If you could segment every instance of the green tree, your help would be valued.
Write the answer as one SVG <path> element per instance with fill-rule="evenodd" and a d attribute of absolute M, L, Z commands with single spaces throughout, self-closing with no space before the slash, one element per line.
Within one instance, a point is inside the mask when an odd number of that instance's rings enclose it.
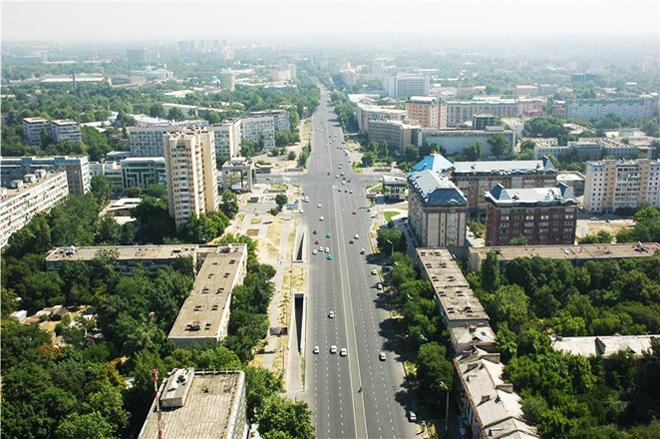
<path fill-rule="evenodd" d="M 499 278 L 499 266 L 496 253 L 489 251 L 481 267 L 481 285 L 484 290 L 490 293 L 494 293 L 498 289 L 500 281 Z"/>
<path fill-rule="evenodd" d="M 512 238 L 509 242 L 509 245 L 516 245 L 521 246 L 528 245 L 528 239 L 524 235 L 520 235 L 520 236 Z"/>
<path fill-rule="evenodd" d="M 283 205 L 287 204 L 288 203 L 288 199 L 286 195 L 284 194 L 277 194 L 275 198 L 275 201 L 279 208 L 281 209 Z"/>
<path fill-rule="evenodd" d="M 476 161 L 480 159 L 481 155 L 481 145 L 478 141 L 471 144 L 467 145 L 463 148 L 463 153 L 467 161 Z"/>
<path fill-rule="evenodd" d="M 172 107 L 168 112 L 167 117 L 170 120 L 181 121 L 186 119 L 185 115 L 180 108 L 176 107 Z"/>
<path fill-rule="evenodd" d="M 220 207 L 222 211 L 228 218 L 232 219 L 237 214 L 239 209 L 238 204 L 238 199 L 235 193 L 226 188 L 222 195 L 222 203 Z"/>
<path fill-rule="evenodd" d="M 491 152 L 498 160 L 509 148 L 509 144 L 506 139 L 503 133 L 499 133 L 488 137 L 487 143 L 490 145 Z"/>
<path fill-rule="evenodd" d="M 259 426 L 259 433 L 263 435 L 276 432 L 280 432 L 288 434 L 292 437 L 300 439 L 314 439 L 314 428 L 311 421 L 311 411 L 306 402 L 293 402 L 277 395 L 273 395 L 265 400 L 263 406 L 262 411 L 258 414 L 257 419 Z"/>
<path fill-rule="evenodd" d="M 109 197 L 111 189 L 110 181 L 103 175 L 94 175 L 91 180 L 91 190 L 100 206 L 105 204 Z"/>
<path fill-rule="evenodd" d="M 407 246 L 405 234 L 394 227 L 383 227 L 378 230 L 377 237 L 377 245 L 380 252 L 387 256 L 391 255 L 393 251 L 402 252 L 406 251 Z"/>
<path fill-rule="evenodd" d="M 109 439 L 114 437 L 115 430 L 112 424 L 105 419 L 101 413 L 95 411 L 85 414 L 72 413 L 65 418 L 56 429 L 56 438 L 61 439 Z"/>
<path fill-rule="evenodd" d="M 417 357 L 417 376 L 420 381 L 420 385 L 424 390 L 424 394 L 428 397 L 425 399 L 438 408 L 444 407 L 444 398 L 439 398 L 445 391 L 443 385 L 450 389 L 453 382 L 453 375 L 454 369 L 452 363 L 446 359 L 446 347 L 439 345 L 436 341 L 420 345 Z"/>
<path fill-rule="evenodd" d="M 151 117 L 165 118 L 166 114 L 166 113 L 162 104 L 158 103 L 154 103 L 150 108 L 149 113 Z"/>

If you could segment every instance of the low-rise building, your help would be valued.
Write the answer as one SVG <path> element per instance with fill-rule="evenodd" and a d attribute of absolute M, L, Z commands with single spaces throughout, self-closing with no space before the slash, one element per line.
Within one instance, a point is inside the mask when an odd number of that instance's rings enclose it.
<path fill-rule="evenodd" d="M 48 172 L 44 170 L 36 170 L 34 174 L 25 174 L 21 180 L 14 181 L 9 188 L 0 188 L 0 249 L 6 245 L 11 235 L 21 229 L 37 214 L 41 212 L 46 212 L 69 194 L 67 179 L 64 171 L 58 171 Z"/>
<path fill-rule="evenodd" d="M 530 258 L 537 257 L 568 261 L 578 265 L 593 260 L 613 260 L 650 257 L 660 250 L 660 244 L 653 242 L 648 243 L 637 243 L 633 244 L 627 243 L 596 244 L 559 245 L 492 246 L 488 247 L 469 247 L 468 264 L 470 270 L 475 271 L 481 267 L 481 263 L 485 260 L 488 252 L 493 252 L 497 255 L 498 261 L 501 265 L 505 264 L 517 258 Z"/>
<path fill-rule="evenodd" d="M 412 123 L 420 125 L 422 127 L 427 127 L 442 128 L 446 127 L 446 103 L 435 97 L 421 96 L 412 96 L 406 103 L 406 119 Z"/>
<path fill-rule="evenodd" d="M 490 114 L 474 114 L 472 117 L 472 129 L 477 130 L 484 130 L 488 127 L 497 125 L 497 119 L 494 115 Z"/>
<path fill-rule="evenodd" d="M 23 131 L 23 135 L 27 142 L 29 144 L 33 146 L 42 146 L 42 134 L 44 129 L 47 130 L 49 129 L 49 123 L 47 119 L 40 117 L 24 117 L 22 123 Z"/>
<path fill-rule="evenodd" d="M 246 420 L 246 387 L 244 371 L 196 371 L 192 368 L 172 370 L 163 380 L 148 412 L 147 417 L 138 435 L 138 439 L 152 439 L 160 437 L 171 438 L 212 439 L 243 439 L 247 437 L 248 431 Z"/>
<path fill-rule="evenodd" d="M 657 115 L 659 111 L 660 105 L 657 95 L 643 95 L 636 98 L 591 99 L 577 99 L 567 101 L 565 105 L 565 117 L 572 120 L 581 119 L 585 119 L 589 120 L 603 118 L 611 114 L 622 118 L 626 120 L 643 119 Z"/>
<path fill-rule="evenodd" d="M 457 250 L 465 246 L 467 207 L 467 200 L 461 190 L 447 178 L 432 170 L 425 170 L 408 175 L 409 194 L 409 226 L 419 245 L 423 247 L 449 247 Z"/>
<path fill-rule="evenodd" d="M 202 344 L 206 342 L 216 342 L 224 339 L 227 335 L 230 312 L 230 307 L 233 288 L 243 281 L 246 274 L 247 254 L 247 246 L 243 244 L 232 244 L 221 248 L 207 255 L 198 272 L 191 292 L 184 302 L 168 335 L 168 340 L 180 346 L 190 346 L 194 344 Z"/>
<path fill-rule="evenodd" d="M 496 352 L 496 334 L 489 325 L 482 324 L 480 325 L 471 324 L 469 325 L 449 327 L 449 331 L 450 340 L 452 347 L 456 353 L 459 353 L 472 350 L 475 346 L 487 352 Z"/>
<path fill-rule="evenodd" d="M 111 194 L 115 195 L 120 194 L 124 191 L 123 183 L 122 170 L 121 164 L 117 162 L 89 162 L 90 177 L 99 176 L 103 176 L 107 179 L 111 189 Z"/>
<path fill-rule="evenodd" d="M 611 336 L 598 336 L 570 337 L 552 336 L 552 342 L 551 346 L 554 350 L 587 357 L 593 356 L 607 358 L 619 352 L 629 352 L 638 358 L 642 357 L 645 353 L 650 353 L 652 349 L 652 342 L 655 340 L 660 340 L 660 335 L 613 335 Z"/>
<path fill-rule="evenodd" d="M 421 128 L 417 137 L 417 145 L 419 146 L 435 144 L 440 146 L 446 154 L 462 154 L 464 147 L 478 142 L 480 145 L 481 157 L 488 157 L 492 155 L 491 151 L 491 147 L 488 141 L 492 136 L 503 135 L 510 149 L 503 151 L 503 155 L 509 152 L 514 148 L 514 135 L 512 131 L 498 126 L 490 126 L 483 130 L 459 129 L 447 129 Z"/>
<path fill-rule="evenodd" d="M 502 376 L 504 366 L 501 361 L 499 353 L 490 353 L 478 348 L 458 355 L 453 362 L 458 377 L 459 395 L 459 407 L 460 421 L 470 433 L 470 437 L 486 439 L 495 438 L 514 438 L 523 439 L 538 438 L 536 429 L 525 422 L 521 405 L 521 398 L 514 392 L 513 385 L 503 381 Z"/>
<path fill-rule="evenodd" d="M 403 122 L 406 118 L 406 110 L 402 110 L 393 108 L 389 108 L 373 105 L 370 100 L 366 98 L 363 98 L 356 101 L 356 117 L 360 133 L 367 133 L 369 129 L 369 120 L 395 120 Z"/>
<path fill-rule="evenodd" d="M 125 191 L 133 187 L 138 187 L 145 189 L 154 184 L 165 185 L 166 181 L 165 159 L 162 157 L 131 157 L 121 161 L 122 186 Z"/>
<path fill-rule="evenodd" d="M 410 125 L 398 120 L 377 119 L 370 119 L 368 125 L 368 135 L 369 141 L 374 141 L 381 145 L 385 145 L 401 152 L 405 146 L 417 143 L 416 137 L 418 126 L 414 125 Z"/>
<path fill-rule="evenodd" d="M 484 326 L 489 324 L 489 318 L 480 302 L 474 293 L 448 249 L 444 248 L 416 248 L 418 259 L 422 267 L 422 277 L 431 282 L 444 324 L 448 327 Z"/>
<path fill-rule="evenodd" d="M 383 195 L 385 200 L 392 201 L 400 201 L 405 199 L 406 187 L 406 179 L 402 177 L 383 175 L 381 178 L 382 189 Z"/>
<path fill-rule="evenodd" d="M 486 246 L 506 245 L 514 238 L 524 236 L 529 244 L 573 244 L 575 240 L 575 234 L 577 218 L 577 200 L 566 185 L 559 184 L 555 187 L 505 189 L 501 184 L 496 184 L 492 189 L 483 195 L 489 204 L 487 209 L 486 224 Z"/>
<path fill-rule="evenodd" d="M 288 110 L 282 109 L 277 110 L 267 110 L 249 113 L 253 117 L 260 117 L 269 116 L 273 117 L 274 123 L 274 129 L 277 131 L 283 131 L 287 130 L 291 128 L 290 123 L 290 115 Z"/>
<path fill-rule="evenodd" d="M 576 141 L 568 141 L 566 146 L 557 145 L 556 140 L 554 145 L 547 141 L 552 139 L 529 139 L 536 143 L 534 150 L 537 159 L 547 155 L 552 155 L 558 158 L 570 157 L 574 160 L 582 161 L 589 160 L 598 160 L 604 157 L 610 157 L 626 159 L 642 157 L 643 158 L 651 158 L 653 150 L 648 145 L 634 144 L 627 144 L 621 141 L 609 138 L 582 138 Z"/>
<path fill-rule="evenodd" d="M 447 101 L 447 126 L 452 127 L 471 120 L 474 114 L 491 114 L 497 117 L 510 117 L 520 114 L 518 110 L 518 103 L 516 99 L 505 99 L 490 97 L 479 100 L 463 101 Z"/>
<path fill-rule="evenodd" d="M 82 195 L 90 190 L 91 179 L 90 175 L 89 164 L 87 156 L 35 156 L 31 157 L 4 157 L 0 158 L 1 178 L 3 187 L 9 187 L 12 181 L 22 179 L 25 174 L 32 174 L 41 169 L 48 171 L 62 170 L 66 171 L 66 175 L 69 193 L 78 195 Z"/>
<path fill-rule="evenodd" d="M 614 212 L 618 209 L 634 209 L 644 202 L 656 207 L 660 207 L 660 160 L 639 159 L 628 161 L 605 160 L 587 162 L 585 174 L 584 210 L 592 213 L 607 212 Z"/>

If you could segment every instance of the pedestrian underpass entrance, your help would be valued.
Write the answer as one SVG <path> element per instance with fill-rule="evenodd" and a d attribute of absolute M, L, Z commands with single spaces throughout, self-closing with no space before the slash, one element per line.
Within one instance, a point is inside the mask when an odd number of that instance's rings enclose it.
<path fill-rule="evenodd" d="M 305 331 L 304 332 L 305 312 L 305 298 L 304 294 L 300 293 L 294 295 L 294 321 L 296 334 L 297 344 L 296 348 L 297 348 L 299 352 L 303 352 Z"/>

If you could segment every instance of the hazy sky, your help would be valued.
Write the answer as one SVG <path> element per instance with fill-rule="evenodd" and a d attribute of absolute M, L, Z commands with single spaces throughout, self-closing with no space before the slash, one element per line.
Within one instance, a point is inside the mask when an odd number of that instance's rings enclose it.
<path fill-rule="evenodd" d="M 616 34 L 659 34 L 660 1 L 654 0 L 477 0 L 391 1 L 373 0 L 328 2 L 316 0 L 294 1 L 180 1 L 176 2 L 88 1 L 71 2 L 49 1 L 1 1 L 2 41 L 37 40 L 171 40 L 186 38 L 218 38 L 236 36 L 267 36 L 333 34 L 364 34 L 390 36 L 394 34 L 462 35 L 523 34 L 549 35 Z"/>

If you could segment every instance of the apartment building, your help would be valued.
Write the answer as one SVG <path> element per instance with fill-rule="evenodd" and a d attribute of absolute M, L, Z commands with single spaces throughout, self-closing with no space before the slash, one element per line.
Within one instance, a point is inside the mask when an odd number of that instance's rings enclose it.
<path fill-rule="evenodd" d="M 471 120 L 475 114 L 491 114 L 497 117 L 509 117 L 519 115 L 517 100 L 512 99 L 491 98 L 487 100 L 455 101 L 447 101 L 447 126 L 452 127 Z"/>
<path fill-rule="evenodd" d="M 166 185 L 166 178 L 165 159 L 162 157 L 131 157 L 121 161 L 122 186 L 125 191 L 133 187 L 138 187 L 145 189 L 154 184 Z"/>
<path fill-rule="evenodd" d="M 490 114 L 476 114 L 472 116 L 472 129 L 477 130 L 484 130 L 488 127 L 497 126 L 497 119 L 494 115 Z"/>
<path fill-rule="evenodd" d="M 89 164 L 90 176 L 92 177 L 100 175 L 104 176 L 108 181 L 111 187 L 111 193 L 113 196 L 121 193 L 124 191 L 122 171 L 122 165 L 118 162 L 90 162 Z"/>
<path fill-rule="evenodd" d="M 467 200 L 459 188 L 447 178 L 432 170 L 425 170 L 408 175 L 409 197 L 409 226 L 415 237 L 419 246 L 428 247 L 448 247 L 454 249 L 459 249 L 465 247 L 465 241 L 467 209 Z"/>
<path fill-rule="evenodd" d="M 447 108 L 446 103 L 435 97 L 415 96 L 409 99 L 406 103 L 406 116 L 407 120 L 414 124 L 418 124 L 422 127 L 445 128 L 447 124 Z"/>
<path fill-rule="evenodd" d="M 598 160 L 603 157 L 613 157 L 619 159 L 627 159 L 640 157 L 645 158 L 651 158 L 653 151 L 651 147 L 639 144 L 627 144 L 616 139 L 603 137 L 605 138 L 581 138 L 576 141 L 568 141 L 566 146 L 557 145 L 556 139 L 554 139 L 554 145 L 546 141 L 550 139 L 528 139 L 535 142 L 535 146 L 534 151 L 537 158 L 546 155 L 552 155 L 557 158 L 572 155 L 579 160 Z"/>
<path fill-rule="evenodd" d="M 660 160 L 637 159 L 628 161 L 605 160 L 599 161 L 589 161 L 586 165 L 585 179 L 584 210 L 591 213 L 608 212 L 613 212 L 619 209 L 630 209 L 638 207 L 642 203 L 648 203 L 655 207 L 660 207 Z"/>
<path fill-rule="evenodd" d="M 140 118 L 138 121 L 138 126 L 127 128 L 131 153 L 135 157 L 163 157 L 163 135 L 177 131 L 188 127 L 201 126 L 208 126 L 207 120 L 194 120 L 174 122 L 153 118 Z"/>
<path fill-rule="evenodd" d="M 240 156 L 242 135 L 242 126 L 241 119 L 238 118 L 233 120 L 210 126 L 210 130 L 214 132 L 216 152 L 216 158 L 223 157 L 227 157 L 232 158 Z"/>
<path fill-rule="evenodd" d="M 27 142 L 29 144 L 33 146 L 42 146 L 42 133 L 44 129 L 49 130 L 49 122 L 45 118 L 39 117 L 24 117 L 22 123 L 23 131 L 23 135 Z"/>
<path fill-rule="evenodd" d="M 516 97 L 531 96 L 538 96 L 539 94 L 539 87 L 538 87 L 534 85 L 516 85 L 514 88 L 514 93 Z"/>
<path fill-rule="evenodd" d="M 218 80 L 221 88 L 231 91 L 235 91 L 235 73 L 230 70 L 222 70 L 218 75 Z"/>
<path fill-rule="evenodd" d="M 247 246 L 243 244 L 233 244 L 228 246 L 223 246 L 220 251 L 211 252 L 205 258 L 196 276 L 193 288 L 181 307 L 167 338 L 178 346 L 189 347 L 195 344 L 203 344 L 209 342 L 215 343 L 227 337 L 232 293 L 235 286 L 242 283 L 247 271 Z"/>
<path fill-rule="evenodd" d="M 456 154 L 463 153 L 463 148 L 468 145 L 479 142 L 481 149 L 481 154 L 483 158 L 491 155 L 491 149 L 488 140 L 492 137 L 500 134 L 504 135 L 508 145 L 513 149 L 514 145 L 514 135 L 513 131 L 497 126 L 489 126 L 484 130 L 439 129 L 433 128 L 421 128 L 417 137 L 418 142 L 418 146 L 434 144 L 440 145 L 447 154 Z"/>
<path fill-rule="evenodd" d="M 267 110 L 255 112 L 250 113 L 251 116 L 256 117 L 272 116 L 274 121 L 274 129 L 277 131 L 284 131 L 290 129 L 290 115 L 288 111 L 289 110 L 281 109 L 279 110 Z"/>
<path fill-rule="evenodd" d="M 262 145 L 264 151 L 268 151 L 272 149 L 276 146 L 275 141 L 275 121 L 273 116 L 252 116 L 243 118 L 241 122 L 242 126 L 242 138 L 252 141 L 258 145 Z"/>
<path fill-rule="evenodd" d="M 577 218 L 577 200 L 567 186 L 560 183 L 553 187 L 526 188 L 508 189 L 497 183 L 491 190 L 485 193 L 484 197 L 488 203 L 486 218 L 486 246 L 507 245 L 513 239 L 521 236 L 525 236 L 529 245 L 550 244 L 573 244 L 575 240 L 575 234 Z"/>
<path fill-rule="evenodd" d="M 53 120 L 50 124 L 50 128 L 51 134 L 55 142 L 58 143 L 64 141 L 76 143 L 82 142 L 82 134 L 79 125 L 75 121 L 69 120 Z"/>
<path fill-rule="evenodd" d="M 428 75 L 413 73 L 386 73 L 383 78 L 383 87 L 387 96 L 396 98 L 400 97 L 421 96 L 428 96 L 430 85 L 430 81 Z"/>
<path fill-rule="evenodd" d="M 401 121 L 382 119 L 372 119 L 369 121 L 368 136 L 369 141 L 374 141 L 381 145 L 386 145 L 391 148 L 401 151 L 407 145 L 416 144 L 417 140 L 418 126 L 414 125 L 410 125 Z"/>
<path fill-rule="evenodd" d="M 651 117 L 658 114 L 660 106 L 660 102 L 657 95 L 643 95 L 636 98 L 593 99 L 580 99 L 570 100 L 565 103 L 564 111 L 566 119 L 594 119 L 603 118 L 611 114 L 615 115 L 627 120 L 641 119 Z"/>
<path fill-rule="evenodd" d="M 0 189 L 0 249 L 6 245 L 11 235 L 24 227 L 34 215 L 47 211 L 69 194 L 66 172 L 59 170 L 55 170 L 51 172 L 38 168 L 33 174 L 25 174 L 21 179 L 13 181 L 9 186 Z"/>
<path fill-rule="evenodd" d="M 85 156 L 36 156 L 32 157 L 4 157 L 0 158 L 1 178 L 1 185 L 8 188 L 13 180 L 22 179 L 24 175 L 31 174 L 40 169 L 48 171 L 61 170 L 66 171 L 69 193 L 78 195 L 82 195 L 90 190 L 91 179 L 88 158 Z"/>
<path fill-rule="evenodd" d="M 248 431 L 246 405 L 246 390 L 245 375 L 243 371 L 197 371 L 192 368 L 172 369 L 164 378 L 148 412 L 147 417 L 138 435 L 138 439 L 171 438 L 216 439 L 242 439 L 247 437 Z"/>
<path fill-rule="evenodd" d="M 187 222 L 191 216 L 199 216 L 217 209 L 219 202 L 214 133 L 206 128 L 189 128 L 178 132 L 164 135 L 163 138 L 167 187 L 168 193 L 169 213 L 174 217 L 177 227 Z"/>

